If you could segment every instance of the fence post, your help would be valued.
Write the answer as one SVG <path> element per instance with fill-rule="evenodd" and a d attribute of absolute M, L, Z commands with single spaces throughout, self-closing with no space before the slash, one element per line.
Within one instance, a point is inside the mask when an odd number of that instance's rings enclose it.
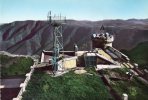
<path fill-rule="evenodd" d="M 123 96 L 123 100 L 128 100 L 128 95 L 125 93 L 123 93 L 122 96 Z"/>

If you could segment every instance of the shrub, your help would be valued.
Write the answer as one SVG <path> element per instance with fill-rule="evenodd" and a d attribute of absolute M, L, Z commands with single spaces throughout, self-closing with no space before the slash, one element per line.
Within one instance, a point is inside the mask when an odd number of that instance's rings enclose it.
<path fill-rule="evenodd" d="M 6 55 L 0 55 L 2 64 L 2 74 L 1 72 L 2 77 L 5 76 L 5 77 L 8 76 L 17 75 L 21 75 L 25 74 L 30 70 L 30 66 L 33 65 L 33 60 L 29 57 L 25 58 L 27 57 L 10 57 Z"/>

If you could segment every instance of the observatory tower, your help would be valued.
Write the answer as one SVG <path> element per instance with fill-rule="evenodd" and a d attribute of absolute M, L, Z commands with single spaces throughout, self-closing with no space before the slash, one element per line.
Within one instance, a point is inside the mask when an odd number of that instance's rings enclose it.
<path fill-rule="evenodd" d="M 98 48 L 103 48 L 103 49 L 107 47 L 108 46 L 112 47 L 112 43 L 114 40 L 114 39 L 113 35 L 112 35 L 107 32 L 106 31 L 103 25 L 102 26 L 100 29 L 100 32 L 98 33 L 93 34 L 91 38 L 92 40 L 92 47 L 93 49 Z"/>

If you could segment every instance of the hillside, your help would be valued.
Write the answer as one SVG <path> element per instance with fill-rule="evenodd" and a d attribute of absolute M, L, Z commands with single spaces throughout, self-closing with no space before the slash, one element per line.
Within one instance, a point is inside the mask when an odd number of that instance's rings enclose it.
<path fill-rule="evenodd" d="M 93 21 L 82 21 L 68 20 L 66 26 L 65 24 L 63 30 L 64 46 L 64 50 L 72 50 L 73 48 L 73 44 L 76 43 L 78 44 L 80 50 L 90 50 L 91 45 L 91 41 L 90 38 L 91 34 L 98 31 L 102 24 L 104 25 L 107 31 L 115 36 L 115 40 L 113 44 L 114 47 L 118 49 L 126 49 L 126 50 L 130 49 L 134 47 L 138 44 L 144 41 L 148 41 L 148 19 L 139 20 L 133 19 L 129 19 L 131 20 L 113 20 Z M 52 39 L 53 38 L 51 32 L 52 32 L 51 27 L 46 21 L 17 21 L 11 23 L 0 25 L 0 50 L 3 51 L 7 51 L 11 53 L 18 54 L 26 54 L 30 55 L 37 54 L 41 55 L 40 54 L 43 49 L 47 50 L 51 50 L 53 42 Z"/>
<path fill-rule="evenodd" d="M 72 71 L 71 71 L 67 73 L 62 76 L 56 77 L 51 77 L 49 74 L 42 72 L 37 71 L 33 74 L 32 79 L 29 83 L 23 95 L 23 100 L 33 100 L 31 99 L 40 100 L 79 100 L 113 100 L 113 97 L 112 97 L 99 76 L 100 75 L 97 75 L 95 71 L 89 70 L 87 73 L 83 74 L 76 74 Z"/>
<path fill-rule="evenodd" d="M 132 61 L 138 63 L 140 67 L 147 68 L 148 70 L 148 65 L 147 67 L 148 63 L 148 52 L 147 54 L 148 48 L 148 42 L 144 42 L 139 44 L 138 45 L 129 51 L 125 50 L 122 50 L 122 52 L 129 56 Z"/>

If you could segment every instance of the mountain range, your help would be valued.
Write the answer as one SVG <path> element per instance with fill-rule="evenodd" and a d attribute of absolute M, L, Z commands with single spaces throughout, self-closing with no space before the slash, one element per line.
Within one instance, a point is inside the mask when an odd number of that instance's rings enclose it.
<path fill-rule="evenodd" d="M 148 19 L 136 19 L 122 20 L 118 19 L 116 20 L 112 20 L 92 21 L 87 21 L 67 20 L 65 25 L 64 23 L 63 26 L 63 36 L 64 50 L 73 50 L 73 45 L 76 43 L 78 46 L 79 50 L 91 50 L 91 36 L 93 33 L 97 33 L 103 24 L 107 32 L 113 35 L 114 35 L 115 39 L 113 43 L 114 47 L 120 50 L 122 49 L 129 50 L 133 48 L 137 45 L 142 42 L 148 41 Z M 52 28 L 48 21 L 38 21 L 29 20 L 25 21 L 16 21 L 11 23 L 1 24 L 0 27 L 0 51 L 6 51 L 15 54 L 32 55 L 36 55 L 34 54 L 40 55 L 43 49 L 44 50 L 52 50 L 53 46 L 53 39 Z"/>

